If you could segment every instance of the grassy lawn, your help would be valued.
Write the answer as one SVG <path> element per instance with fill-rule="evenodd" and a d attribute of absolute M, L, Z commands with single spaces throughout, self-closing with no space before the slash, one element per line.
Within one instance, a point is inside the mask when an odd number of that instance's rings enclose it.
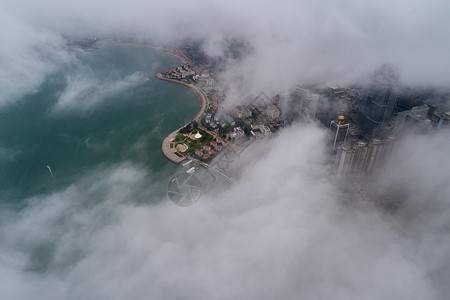
<path fill-rule="evenodd" d="M 174 142 L 179 142 L 184 141 L 186 137 L 182 134 L 177 134 L 175 137 Z"/>
<path fill-rule="evenodd" d="M 198 131 L 202 136 L 200 139 L 196 140 L 184 135 L 180 133 L 178 133 L 175 137 L 174 141 L 171 145 L 170 147 L 173 148 L 179 145 L 180 144 L 186 144 L 188 148 L 187 150 L 181 153 L 182 154 L 184 155 L 191 152 L 201 148 L 206 144 L 213 140 L 214 138 L 212 135 L 201 129 L 197 128 L 198 129 L 194 129 L 188 134 L 195 135 Z"/>

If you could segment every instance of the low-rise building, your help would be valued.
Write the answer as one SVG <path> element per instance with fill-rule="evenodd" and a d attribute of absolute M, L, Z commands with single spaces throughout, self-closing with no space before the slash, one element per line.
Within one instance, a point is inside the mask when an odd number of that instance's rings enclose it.
<path fill-rule="evenodd" d="M 203 156 L 203 151 L 199 150 L 196 150 L 195 153 L 196 156 L 201 157 Z"/>

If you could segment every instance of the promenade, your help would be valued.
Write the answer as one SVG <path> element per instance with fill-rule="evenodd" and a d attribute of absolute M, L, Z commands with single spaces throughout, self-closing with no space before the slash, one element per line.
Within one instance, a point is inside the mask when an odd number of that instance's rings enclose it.
<path fill-rule="evenodd" d="M 182 85 L 193 90 L 197 96 L 200 102 L 200 109 L 191 121 L 199 121 L 204 112 L 206 108 L 207 102 L 207 98 L 203 92 L 199 88 L 192 84 L 190 84 L 176 80 L 163 77 L 161 73 L 159 73 L 155 76 L 159 79 L 168 81 Z M 162 151 L 165 157 L 171 161 L 177 164 L 183 161 L 186 157 L 180 157 L 175 154 L 176 150 L 175 148 L 170 148 L 171 141 L 176 135 L 180 129 L 187 125 L 186 124 L 171 133 L 163 140 L 162 147 Z"/>
<path fill-rule="evenodd" d="M 200 109 L 193 119 L 192 118 L 192 122 L 194 120 L 198 121 L 204 112 L 206 108 L 207 102 L 207 98 L 203 92 L 199 88 L 192 84 L 190 84 L 177 80 L 167 78 L 163 77 L 161 73 L 159 73 L 155 76 L 159 79 L 179 84 L 184 86 L 193 90 L 197 96 L 200 102 Z"/>
<path fill-rule="evenodd" d="M 172 141 L 175 137 L 178 132 L 179 128 L 171 133 L 163 140 L 162 145 L 162 151 L 165 157 L 171 161 L 177 164 L 178 164 L 183 161 L 187 157 L 180 157 L 174 153 L 177 151 L 175 148 L 170 148 L 170 145 Z"/>
<path fill-rule="evenodd" d="M 150 48 L 170 54 L 174 55 L 180 59 L 184 63 L 192 63 L 183 53 L 165 48 L 147 44 L 128 43 L 122 42 L 98 42 L 99 45 L 108 46 L 116 46 L 139 47 Z M 203 92 L 197 87 L 193 84 L 189 84 L 184 82 L 163 77 L 161 73 L 159 73 L 155 76 L 159 79 L 168 81 L 182 85 L 193 90 L 197 96 L 200 102 L 200 109 L 191 121 L 198 121 L 203 114 L 206 108 L 207 102 L 207 98 Z M 165 157 L 171 161 L 178 164 L 183 161 L 187 157 L 180 157 L 174 153 L 177 151 L 175 148 L 169 148 L 171 143 L 180 129 L 187 125 L 186 124 L 171 133 L 163 140 L 162 145 L 162 151 Z"/>

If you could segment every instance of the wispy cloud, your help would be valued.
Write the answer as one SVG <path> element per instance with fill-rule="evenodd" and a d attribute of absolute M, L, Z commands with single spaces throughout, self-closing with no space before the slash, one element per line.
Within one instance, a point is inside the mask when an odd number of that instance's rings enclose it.
<path fill-rule="evenodd" d="M 83 112 L 93 109 L 100 104 L 111 99 L 119 93 L 125 90 L 142 83 L 146 80 L 144 76 L 141 72 L 137 72 L 119 79 L 101 79 L 94 75 L 90 69 L 83 68 L 83 70 L 79 71 L 75 74 L 66 77 L 67 86 L 59 97 L 53 108 L 53 112 L 71 112 L 78 111 Z"/>

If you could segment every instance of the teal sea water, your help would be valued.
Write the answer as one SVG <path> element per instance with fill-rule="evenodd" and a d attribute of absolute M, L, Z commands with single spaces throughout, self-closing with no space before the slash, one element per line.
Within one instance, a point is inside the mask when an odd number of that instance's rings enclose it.
<path fill-rule="evenodd" d="M 177 167 L 165 159 L 161 152 L 161 143 L 166 135 L 192 118 L 200 107 L 195 94 L 190 90 L 172 83 L 161 81 L 155 78 L 155 73 L 180 64 L 178 58 L 149 48 L 121 47 L 102 47 L 95 51 L 75 53 L 76 62 L 62 66 L 53 74 L 34 92 L 13 103 L 0 108 L 0 192 L 2 204 L 14 204 L 34 195 L 46 194 L 65 188 L 90 172 L 111 165 L 129 162 L 144 166 L 155 180 L 162 180 Z M 46 169 L 48 164 L 51 168 L 53 175 Z"/>

